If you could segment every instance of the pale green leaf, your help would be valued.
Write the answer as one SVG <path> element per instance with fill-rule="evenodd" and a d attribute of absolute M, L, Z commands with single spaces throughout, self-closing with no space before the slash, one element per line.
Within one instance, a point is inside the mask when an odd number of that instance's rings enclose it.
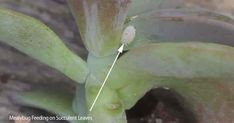
<path fill-rule="evenodd" d="M 81 36 L 86 47 L 93 55 L 98 56 L 107 56 L 116 53 L 117 50 L 120 44 L 121 37 L 124 24 L 126 16 L 127 16 L 127 10 L 128 4 L 130 0 L 68 0 L 68 2 L 75 18 L 77 22 Z"/>
<path fill-rule="evenodd" d="M 148 91 L 152 88 L 157 87 L 167 87 L 174 90 L 183 96 L 191 107 L 200 123 L 205 123 L 209 122 L 208 119 L 213 122 L 233 122 L 234 108 L 234 75 L 233 77 L 234 69 L 234 48 L 228 46 L 209 43 L 159 43 L 157 44 L 149 44 L 129 51 L 120 58 L 114 69 L 107 85 L 107 87 L 115 89 L 123 103 L 125 108 L 129 109 Z"/>
<path fill-rule="evenodd" d="M 147 12 L 152 11 L 156 9 L 160 9 L 158 8 L 162 3 L 164 1 L 169 1 L 167 0 L 131 0 L 131 2 L 128 12 L 128 16 L 131 17 L 139 15 Z"/>
<path fill-rule="evenodd" d="M 58 70 L 77 82 L 84 82 L 87 75 L 88 71 L 86 64 L 81 58 L 77 56 L 68 49 L 62 42 L 58 36 L 45 25 L 39 21 L 31 17 L 9 10 L 5 9 L 0 9 L 0 40 L 5 43 L 32 57 Z"/>
<path fill-rule="evenodd" d="M 43 109 L 61 116 L 76 116 L 78 115 L 74 113 L 72 109 L 72 105 L 73 95 L 72 93 L 65 92 L 62 90 L 57 90 L 53 88 L 47 88 L 47 87 L 43 89 L 39 89 L 27 92 L 22 93 L 18 95 L 17 96 L 16 98 L 18 103 L 25 105 Z M 73 121 L 72 119 L 71 123 L 80 123 L 77 121 Z"/>
<path fill-rule="evenodd" d="M 128 24 L 134 26 L 136 29 L 136 35 L 135 40 L 127 47 L 129 48 L 138 47 L 149 43 L 156 42 L 178 42 L 193 41 L 212 42 L 224 44 L 233 45 L 233 41 L 234 37 L 233 33 L 234 29 L 234 20 L 226 15 L 205 10 L 197 9 L 164 9 L 160 10 L 157 10 L 145 13 L 138 16 L 131 20 Z"/>
<path fill-rule="evenodd" d="M 79 114 L 81 116 L 87 116 L 87 108 L 86 103 L 85 90 L 85 86 L 84 84 L 80 85 L 82 84 L 78 84 L 76 90 L 75 97 L 72 104 L 73 111 L 77 114 Z"/>

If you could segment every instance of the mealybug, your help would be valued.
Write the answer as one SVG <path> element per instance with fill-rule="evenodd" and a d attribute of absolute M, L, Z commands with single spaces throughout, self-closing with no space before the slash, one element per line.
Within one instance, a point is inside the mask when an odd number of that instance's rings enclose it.
<path fill-rule="evenodd" d="M 130 25 L 128 27 L 127 26 L 123 32 L 121 41 L 123 44 L 127 44 L 126 45 L 131 43 L 135 37 L 136 31 L 135 27 Z"/>

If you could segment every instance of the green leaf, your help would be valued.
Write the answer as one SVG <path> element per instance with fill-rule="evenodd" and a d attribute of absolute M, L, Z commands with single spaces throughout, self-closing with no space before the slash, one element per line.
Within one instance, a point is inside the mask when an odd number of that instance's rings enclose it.
<path fill-rule="evenodd" d="M 156 9 L 159 9 L 159 6 L 164 2 L 169 0 L 132 0 L 128 11 L 128 16 L 130 17 L 139 15 L 147 12 L 152 11 Z"/>
<path fill-rule="evenodd" d="M 226 15 L 205 10 L 193 9 L 164 9 L 162 10 L 157 10 L 145 13 L 137 16 L 128 23 L 136 28 L 136 35 L 135 39 L 128 47 L 128 49 L 141 46 L 149 43 L 156 42 L 175 42 L 194 41 L 213 42 L 217 43 L 233 45 L 234 34 L 232 36 L 234 29 L 234 20 Z"/>
<path fill-rule="evenodd" d="M 127 10 L 128 4 L 130 0 L 68 0 L 68 2 L 75 18 L 79 27 L 80 32 L 84 43 L 86 47 L 93 55 L 98 56 L 107 56 L 116 53 L 117 50 L 120 44 L 121 37 L 125 19 L 127 14 Z"/>
<path fill-rule="evenodd" d="M 73 111 L 77 114 L 79 114 L 81 116 L 87 116 L 87 110 L 85 92 L 85 86 L 84 84 L 80 85 L 82 84 L 78 84 L 76 88 L 75 98 L 74 98 L 72 106 L 73 107 Z"/>
<path fill-rule="evenodd" d="M 116 91 L 110 88 L 105 86 L 102 91 L 91 112 L 89 112 L 89 114 L 91 117 L 92 115 L 93 121 L 92 123 L 127 123 L 125 112 L 125 110 L 121 101 L 118 95 L 118 93 L 116 93 Z M 89 77 L 86 84 L 86 95 L 88 107 L 90 108 L 100 88 L 100 85 L 96 85 L 92 83 L 97 83 L 95 78 L 93 79 L 90 77 Z"/>
<path fill-rule="evenodd" d="M 124 108 L 121 101 L 118 96 L 115 90 L 113 90 L 110 88 L 104 87 L 92 110 L 92 111 L 88 113 L 93 117 L 93 122 L 96 123 L 125 123 L 127 122 Z M 91 54 L 89 54 L 87 61 L 87 63 L 90 68 L 90 74 L 87 78 L 87 80 L 85 84 L 86 90 L 86 94 L 87 106 L 90 108 L 106 76 L 117 54 L 105 57 L 97 57 Z M 107 78 L 107 82 L 109 81 Z"/>
<path fill-rule="evenodd" d="M 61 116 L 75 116 L 77 115 L 73 112 L 72 107 L 73 94 L 66 92 L 65 92 L 62 90 L 57 90 L 53 88 L 49 88 L 45 89 L 45 88 L 43 89 L 39 89 L 27 92 L 22 93 L 19 95 L 17 95 L 17 98 L 16 98 L 18 102 L 24 105 L 35 107 L 47 110 L 48 111 L 57 114 Z M 69 121 L 72 123 L 80 123 L 77 121 Z"/>
<path fill-rule="evenodd" d="M 228 46 L 209 43 L 158 43 L 156 44 L 150 44 L 131 50 L 122 56 L 118 61 L 107 84 L 108 87 L 116 90 L 126 109 L 131 108 L 146 92 L 155 87 L 169 87 L 182 95 L 191 107 L 200 123 L 215 122 L 233 122 L 234 108 L 234 91 L 234 48 Z"/>
<path fill-rule="evenodd" d="M 62 42 L 58 36 L 45 25 L 35 19 L 25 15 L 10 10 L 4 9 L 0 9 L 0 40 L 5 43 L 32 57 L 58 70 L 77 82 L 83 83 L 87 75 L 88 71 L 86 64 L 81 58 L 77 56 L 68 49 Z"/>
<path fill-rule="evenodd" d="M 230 123 L 234 121 L 233 117 L 234 113 L 234 90 L 233 92 L 234 86 L 234 81 L 232 80 L 224 79 L 226 80 L 214 80 L 210 79 L 212 80 L 205 80 L 195 81 L 191 80 L 187 81 L 171 81 L 171 84 L 167 86 L 172 88 L 178 92 L 179 94 L 185 98 L 188 104 L 189 108 L 193 110 L 198 121 L 198 123 L 216 123 L 214 122 L 221 123 Z"/>

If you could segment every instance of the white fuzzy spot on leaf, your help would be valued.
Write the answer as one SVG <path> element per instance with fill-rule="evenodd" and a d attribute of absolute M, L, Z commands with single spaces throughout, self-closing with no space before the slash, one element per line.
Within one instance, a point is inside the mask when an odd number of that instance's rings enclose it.
<path fill-rule="evenodd" d="M 131 26 L 126 27 L 124 31 L 123 30 L 122 39 L 121 40 L 123 44 L 130 44 L 133 40 L 134 39 L 136 34 L 136 30 L 135 27 L 130 25 Z"/>

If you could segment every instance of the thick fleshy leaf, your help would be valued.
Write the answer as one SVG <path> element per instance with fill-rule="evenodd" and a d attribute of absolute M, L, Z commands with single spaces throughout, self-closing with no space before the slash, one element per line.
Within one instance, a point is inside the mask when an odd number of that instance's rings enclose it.
<path fill-rule="evenodd" d="M 234 35 L 232 35 L 234 30 L 234 20 L 231 18 L 225 15 L 205 10 L 199 9 L 164 9 L 162 10 L 157 10 L 139 15 L 133 19 L 127 24 L 134 26 L 136 29 L 136 36 L 134 41 L 130 44 L 128 48 L 138 47 L 148 43 L 157 42 L 173 42 L 194 41 L 213 42 L 230 45 L 233 44 Z"/>
<path fill-rule="evenodd" d="M 170 83 L 175 83 L 167 86 L 170 87 L 177 91 L 180 95 L 184 97 L 188 103 L 189 108 L 193 110 L 197 119 L 198 123 L 231 123 L 234 121 L 233 117 L 234 113 L 234 97 L 233 99 L 234 91 L 234 82 L 233 80 L 229 80 L 225 79 L 227 80 L 213 80 L 189 81 L 175 81 Z"/>
<path fill-rule="evenodd" d="M 63 90 L 57 90 L 53 88 L 49 88 L 47 89 L 39 89 L 27 92 L 22 93 L 16 97 L 18 103 L 19 102 L 21 104 L 38 108 L 44 109 L 50 112 L 57 114 L 61 116 L 75 116 L 77 115 L 73 112 L 72 107 L 73 94 L 66 92 L 61 91 Z M 77 121 L 69 121 L 72 123 L 80 123 Z"/>
<path fill-rule="evenodd" d="M 92 116 L 93 120 L 89 123 L 127 123 L 125 112 L 125 110 L 122 103 L 120 98 L 119 97 L 118 93 L 116 93 L 116 91 L 106 86 L 105 86 L 102 91 L 91 112 L 89 112 L 89 115 Z M 98 80 L 97 79 L 93 77 L 89 77 L 86 84 L 86 94 L 88 107 L 90 108 L 101 86 L 100 84 L 96 84 Z"/>
<path fill-rule="evenodd" d="M 187 102 L 191 107 L 200 123 L 216 123 L 233 122 L 234 108 L 234 75 L 233 77 L 234 69 L 234 48 L 232 47 L 222 45 L 207 43 L 160 43 L 156 44 L 149 44 L 139 48 L 133 49 L 120 58 L 113 72 L 109 79 L 109 83 L 107 83 L 107 87 L 111 88 L 116 90 L 125 108 L 129 109 L 149 90 L 154 87 L 168 87 L 173 89 L 184 97 Z"/>
<path fill-rule="evenodd" d="M 145 13 L 156 10 L 169 9 L 187 8 L 189 8 L 187 7 L 191 8 L 193 7 L 185 5 L 189 2 L 186 0 L 132 0 L 128 11 L 128 15 L 130 18 L 136 16 L 138 16 Z M 194 10 L 194 7 L 193 8 Z"/>
<path fill-rule="evenodd" d="M 73 101 L 72 108 L 73 106 L 73 111 L 77 114 L 81 116 L 87 116 L 87 110 L 88 112 L 86 105 L 85 85 L 84 84 L 80 85 L 82 84 L 78 84 L 76 90 L 75 97 Z"/>
<path fill-rule="evenodd" d="M 152 11 L 156 9 L 160 9 L 157 7 L 161 6 L 159 5 L 163 3 L 161 2 L 167 1 L 169 0 L 131 0 L 131 3 L 129 8 L 128 15 L 130 17 L 139 15 L 147 12 Z"/>
<path fill-rule="evenodd" d="M 124 108 L 115 90 L 109 89 L 111 88 L 104 87 L 96 103 L 93 108 L 93 110 L 89 113 L 93 118 L 93 123 L 127 123 Z M 89 54 L 88 59 L 88 65 L 90 68 L 90 76 L 88 76 L 86 83 L 86 92 L 87 106 L 90 108 L 107 74 L 116 56 L 116 54 L 111 56 L 100 58 L 101 57 L 96 57 L 91 54 Z"/>
<path fill-rule="evenodd" d="M 77 56 L 68 49 L 62 42 L 57 35 L 46 26 L 40 22 L 28 16 L 9 10 L 4 9 L 0 9 L 0 40 L 5 43 L 32 57 L 60 71 L 69 77 L 77 82 L 84 82 L 85 79 L 88 73 L 88 69 L 85 62 L 81 58 Z"/>
<path fill-rule="evenodd" d="M 104 88 L 103 92 L 102 93 L 98 99 L 96 104 L 91 112 L 87 112 L 93 117 L 93 123 L 110 123 L 120 121 L 126 121 L 124 117 L 124 110 L 122 106 L 118 97 L 114 91 L 107 88 Z M 110 56 L 104 57 L 97 57 L 91 54 L 89 54 L 87 61 L 87 63 L 90 69 L 90 74 L 87 78 L 87 80 L 85 84 L 86 92 L 87 107 L 90 108 L 105 78 L 109 69 L 110 69 L 111 65 L 113 62 L 116 56 L 116 54 Z M 116 104 L 116 109 L 111 107 L 115 107 Z"/>
<path fill-rule="evenodd" d="M 130 0 L 68 0 L 68 2 L 76 19 L 83 41 L 86 47 L 93 55 L 98 56 L 106 56 L 115 53 L 120 44 L 121 36 L 122 31 L 125 20 L 127 13 L 127 9 L 129 1 Z"/>

